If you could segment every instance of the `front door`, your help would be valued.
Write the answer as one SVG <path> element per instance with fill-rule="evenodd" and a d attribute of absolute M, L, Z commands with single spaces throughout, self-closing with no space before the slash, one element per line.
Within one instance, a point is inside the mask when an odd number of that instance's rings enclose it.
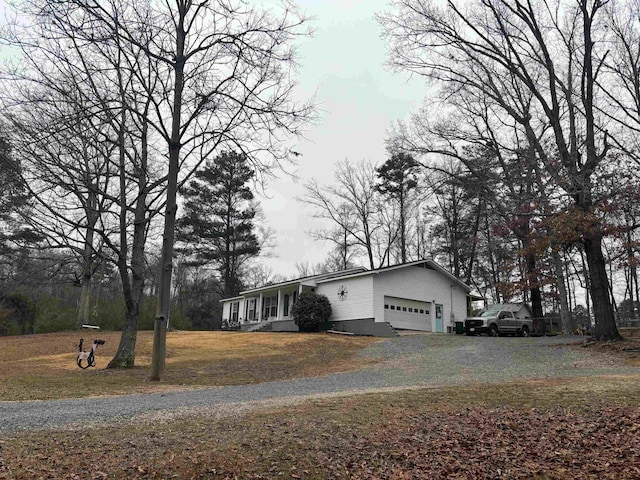
<path fill-rule="evenodd" d="M 435 328 L 435 332 L 443 333 L 444 331 L 443 320 L 443 305 L 439 304 L 435 304 L 436 321 Z"/>

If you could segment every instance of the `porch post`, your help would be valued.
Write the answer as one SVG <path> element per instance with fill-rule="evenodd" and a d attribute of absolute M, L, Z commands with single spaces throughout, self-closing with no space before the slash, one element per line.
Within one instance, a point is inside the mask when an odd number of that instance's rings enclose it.
<path fill-rule="evenodd" d="M 257 310 L 258 308 L 257 315 L 258 321 L 262 321 L 262 312 L 263 296 L 262 291 L 259 295 L 258 303 Z"/>
<path fill-rule="evenodd" d="M 278 320 L 283 318 L 283 299 L 282 290 L 278 288 L 277 301 L 277 318 Z"/>

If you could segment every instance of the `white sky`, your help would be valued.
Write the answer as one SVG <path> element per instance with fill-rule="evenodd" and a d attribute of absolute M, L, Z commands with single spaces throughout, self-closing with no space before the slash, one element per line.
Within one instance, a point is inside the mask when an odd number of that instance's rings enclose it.
<path fill-rule="evenodd" d="M 302 42 L 299 51 L 300 55 L 299 84 L 301 94 L 306 97 L 315 96 L 319 106 L 319 121 L 308 128 L 305 139 L 293 149 L 303 154 L 298 159 L 297 181 L 285 178 L 269 184 L 265 193 L 271 197 L 262 199 L 262 206 L 268 223 L 276 232 L 276 257 L 264 260 L 277 274 L 288 276 L 296 275 L 295 263 L 308 261 L 312 264 L 324 261 L 331 245 L 312 240 L 307 233 L 317 227 L 319 221 L 311 217 L 312 210 L 295 199 L 304 193 L 303 184 L 315 177 L 322 185 L 332 182 L 336 162 L 347 158 L 353 162 L 365 160 L 378 164 L 386 160 L 385 141 L 389 127 L 396 120 L 405 118 L 419 107 L 426 90 L 423 81 L 389 71 L 384 65 L 386 58 L 386 44 L 381 38 L 381 29 L 373 14 L 389 9 L 386 0 L 296 0 L 313 20 L 314 36 Z"/>

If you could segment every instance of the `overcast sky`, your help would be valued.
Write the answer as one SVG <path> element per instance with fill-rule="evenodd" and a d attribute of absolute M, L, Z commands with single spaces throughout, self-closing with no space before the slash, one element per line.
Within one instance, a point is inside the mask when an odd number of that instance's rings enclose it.
<path fill-rule="evenodd" d="M 294 150 L 302 153 L 297 170 L 298 181 L 286 178 L 270 183 L 266 190 L 271 199 L 262 199 L 262 204 L 268 224 L 276 231 L 276 257 L 264 260 L 276 273 L 291 277 L 296 274 L 295 263 L 307 261 L 313 264 L 323 261 L 330 248 L 329 244 L 312 240 L 307 233 L 317 225 L 318 220 L 311 218 L 311 210 L 295 199 L 303 194 L 303 184 L 312 178 L 317 178 L 321 184 L 331 183 L 336 162 L 346 158 L 354 162 L 365 160 L 378 164 L 386 161 L 385 140 L 388 129 L 395 120 L 406 118 L 421 105 L 425 90 L 423 82 L 418 79 L 409 80 L 407 74 L 395 74 L 385 67 L 386 47 L 381 37 L 381 29 L 374 17 L 375 13 L 389 9 L 387 0 L 296 0 L 313 20 L 314 36 L 301 43 L 299 78 L 301 95 L 316 97 L 320 110 L 317 124 L 309 127 L 306 134 L 307 139 L 299 143 Z"/>
<path fill-rule="evenodd" d="M 298 158 L 297 181 L 285 176 L 267 185 L 266 196 L 260 198 L 267 222 L 276 232 L 275 257 L 263 260 L 275 273 L 289 277 L 297 274 L 295 264 L 308 261 L 312 264 L 324 261 L 330 249 L 330 245 L 310 239 L 308 232 L 318 226 L 319 221 L 311 217 L 312 210 L 295 199 L 304 193 L 303 184 L 315 177 L 322 184 L 330 183 L 334 174 L 336 162 L 346 158 L 353 162 L 364 160 L 379 164 L 386 160 L 385 141 L 388 129 L 395 120 L 406 118 L 420 106 L 425 93 L 424 82 L 419 79 L 410 80 L 407 74 L 395 74 L 385 67 L 386 46 L 381 37 L 381 28 L 373 16 L 388 9 L 388 0 L 294 0 L 312 20 L 313 36 L 301 41 L 299 45 L 298 95 L 301 100 L 315 97 L 318 108 L 318 121 L 308 127 L 304 139 L 292 149 L 303 154 Z M 4 22 L 5 0 L 0 0 L 0 22 Z M 280 0 L 257 0 L 267 5 L 278 4 Z M 4 47 L 0 52 L 0 59 L 12 53 Z"/>

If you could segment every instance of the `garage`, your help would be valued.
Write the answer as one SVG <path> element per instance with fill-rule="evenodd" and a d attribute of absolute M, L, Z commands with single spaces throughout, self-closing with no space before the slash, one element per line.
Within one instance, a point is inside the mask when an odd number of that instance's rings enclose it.
<path fill-rule="evenodd" d="M 384 320 L 389 323 L 395 328 L 428 331 L 432 331 L 431 322 L 431 303 L 395 297 L 384 296 Z"/>

